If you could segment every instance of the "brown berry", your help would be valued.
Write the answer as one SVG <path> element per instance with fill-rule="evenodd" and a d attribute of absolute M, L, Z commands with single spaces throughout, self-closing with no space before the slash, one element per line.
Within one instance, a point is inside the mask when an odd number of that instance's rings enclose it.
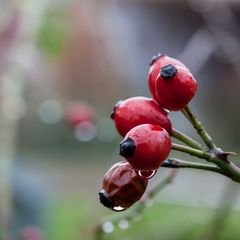
<path fill-rule="evenodd" d="M 122 211 L 128 208 L 141 198 L 144 193 L 148 183 L 148 180 L 140 177 L 130 164 L 126 161 L 120 161 L 112 166 L 105 175 L 103 182 L 103 189 L 99 193 L 100 202 L 106 207 L 116 211 Z"/>

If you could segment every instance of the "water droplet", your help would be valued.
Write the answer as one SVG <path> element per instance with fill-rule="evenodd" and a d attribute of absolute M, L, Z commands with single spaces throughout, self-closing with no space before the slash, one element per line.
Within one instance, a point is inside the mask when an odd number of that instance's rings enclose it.
<path fill-rule="evenodd" d="M 112 222 L 105 222 L 104 224 L 103 222 L 102 228 L 103 232 L 108 233 L 110 233 L 114 231 L 114 226 Z"/>
<path fill-rule="evenodd" d="M 116 206 L 112 208 L 114 209 L 112 210 L 119 212 L 120 211 L 124 211 L 126 209 L 120 206 Z"/>
<path fill-rule="evenodd" d="M 155 174 L 156 174 L 157 170 L 148 170 L 150 171 L 146 170 L 140 170 L 139 172 L 138 170 L 138 175 L 141 177 L 148 179 L 152 178 Z"/>
<path fill-rule="evenodd" d="M 125 219 L 121 219 L 123 220 L 120 220 L 118 224 L 120 229 L 125 230 L 129 228 L 129 222 Z"/>

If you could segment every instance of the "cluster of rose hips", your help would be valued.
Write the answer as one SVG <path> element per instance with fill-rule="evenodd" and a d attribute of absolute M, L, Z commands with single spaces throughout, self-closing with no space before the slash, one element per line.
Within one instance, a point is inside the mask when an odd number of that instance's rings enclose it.
<path fill-rule="evenodd" d="M 145 191 L 148 183 L 148 179 L 154 176 L 156 172 L 164 160 L 166 160 L 171 150 L 172 145 L 170 137 L 172 126 L 171 122 L 168 116 L 169 111 L 178 111 L 184 108 L 188 104 L 195 94 L 197 90 L 197 83 L 190 71 L 184 64 L 177 60 L 162 54 L 158 54 L 152 59 L 148 76 L 148 84 L 153 99 L 144 97 L 133 97 L 117 103 L 114 108 L 111 117 L 114 121 L 117 131 L 124 137 L 120 144 L 120 155 L 126 159 L 118 162 L 109 169 L 104 178 L 103 183 L 103 189 L 99 192 L 100 201 L 103 205 L 113 210 L 120 211 L 128 208 L 141 198 Z"/>

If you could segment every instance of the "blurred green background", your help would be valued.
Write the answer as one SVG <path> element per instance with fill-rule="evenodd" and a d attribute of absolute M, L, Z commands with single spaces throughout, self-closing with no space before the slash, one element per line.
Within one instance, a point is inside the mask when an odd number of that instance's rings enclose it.
<path fill-rule="evenodd" d="M 150 96 L 147 84 L 147 77 L 150 61 L 153 55 L 160 52 L 179 59 L 190 68 L 198 82 L 198 92 L 191 104 L 194 110 L 219 145 L 226 150 L 239 153 L 240 139 L 240 1 L 194 0 L 183 1 L 165 0 L 107 0 L 103 1 L 91 0 L 45 0 L 21 1 L 1 0 L 0 5 L 0 159 L 0 240 L 19 239 L 49 240 L 94 239 L 94 228 L 104 216 L 112 213 L 100 205 L 97 194 L 101 187 L 101 182 L 107 169 L 120 158 L 118 154 L 118 146 L 120 139 L 109 116 L 116 101 L 134 96 Z M 156 205 L 146 209 L 139 221 L 129 223 L 129 227 L 123 230 L 118 227 L 103 235 L 103 239 L 209 239 L 204 234 L 223 207 L 221 203 L 226 194 L 226 188 L 234 187 L 237 192 L 239 187 L 220 175 L 192 170 L 180 170 L 174 182 L 161 192 L 156 199 Z M 74 130 L 69 126 L 65 114 L 70 105 L 77 102 L 86 103 L 94 110 L 96 117 L 86 128 Z M 238 225 L 240 218 L 240 197 L 236 195 L 231 210 L 224 214 L 224 220 L 218 224 L 219 239 L 238 239 L 240 232 Z M 170 113 L 171 118 L 175 127 L 197 139 L 196 134 L 180 113 Z M 160 169 L 155 177 L 150 182 L 150 188 L 167 175 L 169 169 Z M 189 160 L 197 160 L 181 154 L 171 154 Z M 7 239 L 6 232 L 10 233 L 11 237 Z M 236 156 L 235 163 L 240 166 Z M 28 237 L 33 232 L 34 237 Z"/>

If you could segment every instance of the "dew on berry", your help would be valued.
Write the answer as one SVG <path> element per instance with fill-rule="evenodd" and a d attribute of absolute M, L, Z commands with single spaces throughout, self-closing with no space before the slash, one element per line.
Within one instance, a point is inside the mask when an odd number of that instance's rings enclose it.
<path fill-rule="evenodd" d="M 102 228 L 103 232 L 108 233 L 112 233 L 114 230 L 114 226 L 112 222 L 105 222 L 104 224 L 103 222 Z"/>
<path fill-rule="evenodd" d="M 119 221 L 118 225 L 120 229 L 125 230 L 129 228 L 129 222 L 125 219 L 123 219 Z"/>
<path fill-rule="evenodd" d="M 158 170 L 148 170 L 150 171 L 146 170 L 139 170 L 138 173 L 139 176 L 147 179 L 150 179 L 155 176 L 155 175 L 157 171 Z"/>
<path fill-rule="evenodd" d="M 118 212 L 126 210 L 127 209 L 120 206 L 116 206 L 112 208 L 113 210 Z"/>

